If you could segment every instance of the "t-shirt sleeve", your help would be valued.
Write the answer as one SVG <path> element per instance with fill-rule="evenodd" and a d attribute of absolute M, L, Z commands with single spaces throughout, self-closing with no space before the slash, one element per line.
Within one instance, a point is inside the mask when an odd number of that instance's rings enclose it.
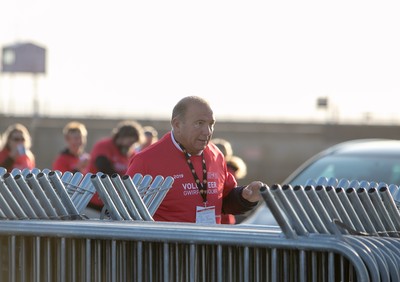
<path fill-rule="evenodd" d="M 144 161 L 140 159 L 140 154 L 135 154 L 130 160 L 128 167 L 128 168 L 125 174 L 131 176 L 129 177 L 133 177 L 136 173 L 140 173 L 143 175 L 147 174 L 145 170 Z"/>
<path fill-rule="evenodd" d="M 237 182 L 233 175 L 230 172 L 226 171 L 226 174 L 224 188 L 223 197 L 226 197 L 232 190 L 233 189 L 237 186 Z"/>
<path fill-rule="evenodd" d="M 223 213 L 228 214 L 242 214 L 250 210 L 256 206 L 258 202 L 252 202 L 248 201 L 242 197 L 242 190 L 246 187 L 244 186 L 234 187 L 227 196 L 223 198 L 222 209 Z"/>

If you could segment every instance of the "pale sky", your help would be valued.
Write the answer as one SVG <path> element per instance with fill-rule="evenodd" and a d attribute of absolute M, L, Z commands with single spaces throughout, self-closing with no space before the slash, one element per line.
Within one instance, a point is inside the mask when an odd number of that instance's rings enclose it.
<path fill-rule="evenodd" d="M 178 100 L 187 95 L 198 95 L 210 100 L 217 119 L 291 121 L 325 121 L 331 119 L 341 122 L 365 123 L 368 114 L 372 123 L 400 123 L 400 1 L 323 1 L 319 0 L 291 1 L 280 0 L 272 1 L 174 1 L 98 1 L 3 0 L 0 6 L 0 47 L 19 42 L 30 42 L 47 48 L 47 73 L 38 77 L 36 89 L 31 75 L 0 75 L 0 112 L 8 114 L 32 114 L 33 95 L 38 95 L 40 115 L 78 115 L 152 118 L 169 117 L 173 107 Z M 330 106 L 328 110 L 316 109 L 317 97 L 329 97 Z"/>

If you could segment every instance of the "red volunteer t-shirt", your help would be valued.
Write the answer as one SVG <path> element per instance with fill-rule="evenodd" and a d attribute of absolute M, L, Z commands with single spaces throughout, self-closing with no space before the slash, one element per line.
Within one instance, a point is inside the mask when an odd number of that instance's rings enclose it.
<path fill-rule="evenodd" d="M 62 151 L 57 157 L 53 163 L 52 168 L 54 170 L 58 170 L 62 172 L 63 173 L 68 171 L 73 172 L 77 171 L 76 170 L 76 166 L 79 161 L 79 157 L 72 154 L 67 151 Z"/>
<path fill-rule="evenodd" d="M 165 177 L 171 176 L 175 179 L 172 188 L 170 189 L 153 217 L 157 221 L 190 222 L 196 222 L 196 206 L 204 206 L 204 203 L 187 162 L 184 154 L 177 144 L 172 141 L 171 133 L 167 133 L 156 144 L 132 157 L 126 174 L 132 177 L 137 173 L 144 175 L 151 175 L 154 179 L 157 175 L 161 175 Z M 238 184 L 232 174 L 228 172 L 225 161 L 222 154 L 215 145 L 210 143 L 204 150 L 204 154 L 207 170 L 207 179 L 208 183 L 207 194 L 207 206 L 215 206 L 216 218 L 217 223 L 221 223 L 221 218 L 222 198 L 228 194 Z M 201 181 L 203 180 L 202 165 L 202 156 L 190 156 L 197 175 Z"/>
<path fill-rule="evenodd" d="M 115 170 L 119 175 L 123 176 L 127 169 L 129 161 L 130 156 L 126 156 L 120 153 L 117 147 L 113 142 L 112 138 L 105 138 L 97 142 L 95 145 L 94 145 L 90 154 L 90 159 L 88 167 L 88 172 L 95 174 L 98 170 L 95 164 L 95 161 L 98 156 L 104 156 L 111 161 Z"/>

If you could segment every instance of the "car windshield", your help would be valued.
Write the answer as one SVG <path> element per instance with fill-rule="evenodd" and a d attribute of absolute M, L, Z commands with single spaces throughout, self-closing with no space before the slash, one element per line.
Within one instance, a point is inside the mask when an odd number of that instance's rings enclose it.
<path fill-rule="evenodd" d="M 368 156 L 341 156 L 339 157 L 332 155 L 320 159 L 313 163 L 302 171 L 293 179 L 288 183 L 292 185 L 304 185 L 310 179 L 314 179 L 316 180 L 321 177 L 341 179 L 356 180 L 360 181 L 365 180 L 370 182 L 373 181 L 378 183 L 383 182 L 387 184 L 393 184 L 400 185 L 400 160 L 397 158 L 392 158 L 389 156 L 372 157 Z"/>

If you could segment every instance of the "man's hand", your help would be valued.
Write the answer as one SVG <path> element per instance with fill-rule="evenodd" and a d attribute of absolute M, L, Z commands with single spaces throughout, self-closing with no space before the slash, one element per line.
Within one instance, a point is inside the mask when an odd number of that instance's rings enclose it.
<path fill-rule="evenodd" d="M 262 197 L 260 193 L 260 188 L 265 184 L 259 181 L 253 181 L 246 187 L 242 190 L 242 197 L 248 201 L 251 202 L 256 202 L 262 200 Z"/>

